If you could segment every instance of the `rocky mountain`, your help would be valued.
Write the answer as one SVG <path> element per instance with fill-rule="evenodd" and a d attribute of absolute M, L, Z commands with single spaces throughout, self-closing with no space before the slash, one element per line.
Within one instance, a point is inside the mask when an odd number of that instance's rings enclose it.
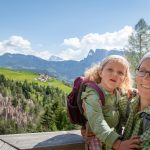
<path fill-rule="evenodd" d="M 85 70 L 86 69 L 90 67 L 91 65 L 100 61 L 104 58 L 109 55 L 115 54 L 116 55 L 124 55 L 124 52 L 120 50 L 110 50 L 110 51 L 103 49 L 96 49 L 95 51 L 91 50 L 89 52 L 87 56 L 87 57 L 80 61 L 69 60 L 59 61 L 47 61 L 37 57 L 31 55 L 13 54 L 7 53 L 1 56 L 0 57 L 0 66 L 3 67 L 10 68 L 18 70 L 28 70 L 40 73 L 46 73 L 52 76 L 54 76 L 62 80 L 69 81 L 67 82 L 72 82 L 76 76 L 79 76 L 83 74 Z"/>

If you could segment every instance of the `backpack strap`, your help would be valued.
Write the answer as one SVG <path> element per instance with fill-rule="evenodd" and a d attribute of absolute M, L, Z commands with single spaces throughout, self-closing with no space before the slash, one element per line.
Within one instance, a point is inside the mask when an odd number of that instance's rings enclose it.
<path fill-rule="evenodd" d="M 84 110 L 83 112 L 82 103 L 81 96 L 83 91 L 84 92 L 87 86 L 92 88 L 93 89 L 98 93 L 99 99 L 101 102 L 102 106 L 104 106 L 105 102 L 105 97 L 104 93 L 100 87 L 93 81 L 84 81 L 80 86 L 77 98 L 77 104 L 81 113 L 83 114 Z"/>
<path fill-rule="evenodd" d="M 150 114 L 146 113 L 147 112 L 143 112 L 141 113 L 141 117 L 143 120 L 143 132 L 150 128 Z"/>
<path fill-rule="evenodd" d="M 103 91 L 95 82 L 91 81 L 85 81 L 84 85 L 85 84 L 87 86 L 91 87 L 92 88 L 98 93 L 99 99 L 101 102 L 102 106 L 106 105 L 105 104 L 105 95 Z"/>

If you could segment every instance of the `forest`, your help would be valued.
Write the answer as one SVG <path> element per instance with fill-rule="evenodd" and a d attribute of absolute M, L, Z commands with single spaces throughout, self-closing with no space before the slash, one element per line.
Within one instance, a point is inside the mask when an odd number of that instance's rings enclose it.
<path fill-rule="evenodd" d="M 50 86 L 44 86 L 37 84 L 39 83 L 31 82 L 26 81 L 28 80 L 20 81 L 16 81 L 8 79 L 3 75 L 0 75 L 0 130 L 0 134 L 26 133 L 27 132 L 44 132 L 49 131 L 66 130 L 70 130 L 75 128 L 68 120 L 66 106 L 66 95 L 63 91 L 58 88 Z"/>

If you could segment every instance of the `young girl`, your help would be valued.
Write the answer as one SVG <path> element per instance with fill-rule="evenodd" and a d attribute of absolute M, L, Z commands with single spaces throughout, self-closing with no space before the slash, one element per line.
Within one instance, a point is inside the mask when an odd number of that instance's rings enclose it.
<path fill-rule="evenodd" d="M 127 150 L 133 148 L 137 148 L 138 146 L 139 145 L 135 144 L 139 142 L 139 138 L 135 136 L 136 137 L 133 137 L 129 140 L 121 142 L 121 140 L 119 140 L 120 136 L 115 130 L 116 129 L 119 122 L 119 118 L 118 103 L 121 98 L 120 92 L 118 91 L 126 91 L 131 88 L 131 79 L 129 71 L 129 66 L 127 61 L 124 57 L 116 55 L 111 55 L 103 60 L 99 65 L 96 65 L 85 72 L 85 77 L 89 80 L 95 81 L 105 93 L 105 104 L 103 107 L 101 104 L 98 95 L 95 90 L 91 89 L 90 87 L 86 87 L 86 91 L 82 93 L 83 104 L 84 114 L 88 121 L 87 124 L 88 132 L 92 132 L 96 135 L 90 135 L 92 136 L 85 135 L 85 139 L 89 149 L 92 150 L 109 150 L 113 148 L 113 149 L 118 150 Z"/>
<path fill-rule="evenodd" d="M 142 141 L 141 148 L 143 150 L 150 150 L 150 51 L 143 56 L 143 57 L 140 62 L 136 72 L 136 77 L 137 87 L 139 94 L 139 96 L 135 97 L 130 103 L 130 112 L 128 120 L 125 127 L 124 138 L 124 139 L 128 139 L 130 137 L 135 135 L 139 135 L 140 136 Z"/>

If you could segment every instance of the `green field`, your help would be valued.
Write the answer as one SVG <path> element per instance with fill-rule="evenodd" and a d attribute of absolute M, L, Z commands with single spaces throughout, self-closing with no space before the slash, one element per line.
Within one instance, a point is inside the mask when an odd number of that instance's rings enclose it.
<path fill-rule="evenodd" d="M 69 86 L 64 85 L 64 83 L 56 79 L 57 78 L 50 77 L 47 82 L 43 82 L 35 79 L 39 76 L 37 73 L 35 73 L 27 71 L 17 71 L 9 69 L 4 68 L 0 68 L 0 74 L 2 74 L 7 78 L 12 80 L 21 81 L 27 80 L 29 82 L 35 82 L 39 84 L 40 85 L 47 86 L 47 85 L 55 87 L 57 87 L 62 90 L 66 93 L 69 93 L 71 89 Z"/>

